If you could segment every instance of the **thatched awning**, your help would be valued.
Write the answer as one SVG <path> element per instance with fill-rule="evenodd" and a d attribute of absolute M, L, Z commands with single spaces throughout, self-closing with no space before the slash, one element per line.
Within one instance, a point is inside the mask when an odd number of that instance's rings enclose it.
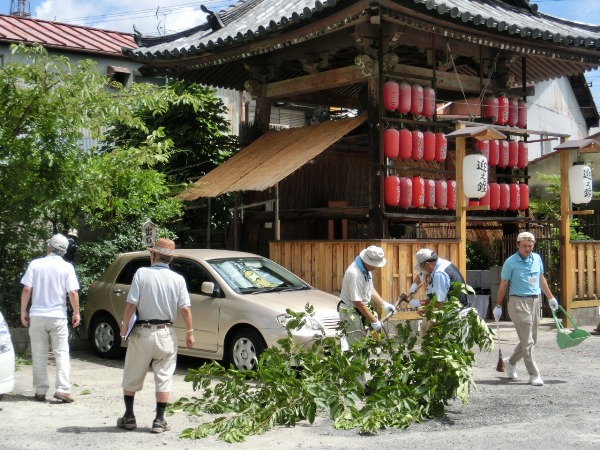
<path fill-rule="evenodd" d="M 260 191 L 268 189 L 314 158 L 362 123 L 367 119 L 368 114 L 364 113 L 355 118 L 326 121 L 315 125 L 279 131 L 270 130 L 238 153 L 197 181 L 191 186 L 180 194 L 179 198 L 190 201 L 202 197 L 215 197 L 228 192 L 245 191 L 251 190 Z"/>

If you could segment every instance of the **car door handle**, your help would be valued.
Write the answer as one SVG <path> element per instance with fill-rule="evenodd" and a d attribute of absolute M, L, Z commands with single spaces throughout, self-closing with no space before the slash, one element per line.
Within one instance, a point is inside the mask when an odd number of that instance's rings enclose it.
<path fill-rule="evenodd" d="M 126 293 L 124 290 L 120 289 L 115 289 L 114 288 L 113 293 L 117 295 L 122 295 Z"/>

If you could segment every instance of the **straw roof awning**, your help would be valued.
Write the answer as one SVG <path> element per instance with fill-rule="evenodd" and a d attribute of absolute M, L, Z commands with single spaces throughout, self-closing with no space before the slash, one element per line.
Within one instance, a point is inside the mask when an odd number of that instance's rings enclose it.
<path fill-rule="evenodd" d="M 355 118 L 335 120 L 330 120 L 314 125 L 278 131 L 270 130 L 232 157 L 197 181 L 187 189 L 177 197 L 190 201 L 202 197 L 216 197 L 224 193 L 249 190 L 260 191 L 268 189 L 317 156 L 367 119 L 368 114 L 364 113 Z"/>

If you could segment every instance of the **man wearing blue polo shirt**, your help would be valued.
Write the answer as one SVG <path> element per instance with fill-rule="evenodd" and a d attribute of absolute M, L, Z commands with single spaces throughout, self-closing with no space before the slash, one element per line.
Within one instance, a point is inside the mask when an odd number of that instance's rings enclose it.
<path fill-rule="evenodd" d="M 516 365 L 519 360 L 523 359 L 530 377 L 529 381 L 532 386 L 543 386 L 543 381 L 538 368 L 533 358 L 533 349 L 537 340 L 537 334 L 540 318 L 540 293 L 543 292 L 549 300 L 549 306 L 554 310 L 558 308 L 558 303 L 552 294 L 544 275 L 544 267 L 540 255 L 534 252 L 535 237 L 531 232 L 521 232 L 517 238 L 517 252 L 508 258 L 503 265 L 501 273 L 501 279 L 497 294 L 497 305 L 493 312 L 497 321 L 502 314 L 502 304 L 507 288 L 509 288 L 508 312 L 517 332 L 519 343 L 515 348 L 512 355 L 504 360 L 508 377 L 517 379 Z"/>

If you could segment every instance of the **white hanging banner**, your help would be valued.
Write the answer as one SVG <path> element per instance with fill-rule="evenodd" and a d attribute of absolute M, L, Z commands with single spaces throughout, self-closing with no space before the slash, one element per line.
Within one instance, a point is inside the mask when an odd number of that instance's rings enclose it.
<path fill-rule="evenodd" d="M 146 247 L 153 246 L 155 241 L 157 225 L 148 220 L 142 225 L 142 244 Z"/>

